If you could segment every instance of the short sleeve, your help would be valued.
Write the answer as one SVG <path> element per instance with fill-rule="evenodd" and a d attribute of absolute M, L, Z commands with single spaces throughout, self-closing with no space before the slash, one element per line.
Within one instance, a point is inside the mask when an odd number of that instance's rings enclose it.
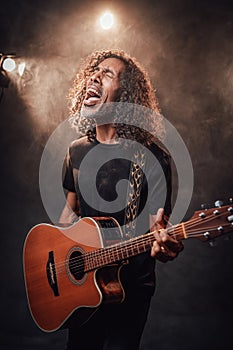
<path fill-rule="evenodd" d="M 156 214 L 159 208 L 164 208 L 164 213 L 168 218 L 171 213 L 171 202 L 172 186 L 171 165 L 171 161 L 170 156 L 163 152 L 163 156 L 158 159 L 159 165 L 158 163 L 153 167 L 150 175 L 151 179 L 148 181 L 152 184 L 149 190 L 149 208 L 150 214 Z"/>
<path fill-rule="evenodd" d="M 73 169 L 70 155 L 70 151 L 68 150 L 65 160 L 64 165 L 64 172 L 63 185 L 64 189 L 65 189 L 71 192 L 76 192 L 74 180 L 73 173 Z"/>

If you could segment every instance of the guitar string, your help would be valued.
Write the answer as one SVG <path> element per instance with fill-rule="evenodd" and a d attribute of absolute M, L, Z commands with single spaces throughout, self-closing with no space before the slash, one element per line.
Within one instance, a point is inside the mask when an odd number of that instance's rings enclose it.
<path fill-rule="evenodd" d="M 110 253 L 106 255 L 106 258 L 113 258 L 114 261 L 109 261 L 103 264 L 100 261 L 97 265 L 95 261 L 95 265 L 91 267 L 90 265 L 87 269 L 84 268 L 84 264 L 76 264 L 73 266 L 77 269 L 73 272 L 76 273 L 87 273 L 100 267 L 106 266 L 111 263 L 113 262 L 117 262 L 118 261 L 113 254 L 113 256 L 111 256 L 112 252 L 108 252 Z M 62 266 L 63 264 L 62 268 L 56 269 L 56 274 L 59 275 L 59 274 L 64 272 L 66 268 L 66 263 L 64 264 L 63 262 Z M 85 253 L 86 258 L 89 258 L 90 257 L 90 253 L 96 252 L 98 251 L 93 251 L 86 254 Z M 141 246 L 146 247 L 141 244 L 144 242 L 141 242 L 138 246 L 138 248 L 143 247 Z M 126 257 L 119 259 L 119 261 L 122 260 L 130 258 L 126 256 Z M 209 231 L 214 230 L 216 229 L 213 228 L 211 229 L 209 229 Z M 106 252 L 106 248 L 102 248 L 104 252 L 105 250 Z M 151 238 L 151 244 L 153 241 L 151 236 Z M 125 252 L 125 250 L 122 250 L 122 252 Z M 194 233 L 194 237 L 196 234 L 197 233 Z M 223 226 L 228 226 L 227 224 Z M 147 238 L 147 242 L 149 241 Z M 137 255 L 137 254 L 138 253 L 134 254 Z M 97 258 L 99 257 L 97 256 L 96 256 Z M 199 231 L 202 232 L 204 231 Z"/>
<path fill-rule="evenodd" d="M 140 237 L 136 237 L 130 240 L 105 248 L 100 248 L 96 250 L 86 253 L 82 256 L 69 259 L 59 263 L 55 264 L 57 272 L 59 273 L 59 266 L 63 266 L 69 262 L 69 267 L 74 267 L 81 266 L 83 270 L 83 261 L 88 262 L 89 266 L 90 264 L 91 258 L 95 258 L 96 261 L 100 256 L 102 261 L 103 260 L 113 253 L 111 250 L 117 250 L 118 255 L 122 254 L 126 249 L 135 246 L 139 249 L 141 243 L 141 246 L 146 242 L 152 238 L 154 234 L 152 233 Z M 182 233 L 182 229 L 180 229 L 180 224 L 174 226 L 171 228 L 166 229 L 174 234 L 170 236 L 175 237 Z M 196 225 L 200 222 L 203 222 L 203 219 L 197 218 L 190 220 L 185 226 L 186 230 L 188 226 L 191 227 Z M 193 237 L 199 233 L 199 231 L 192 230 L 194 231 L 188 233 L 188 235 Z M 217 217 L 213 215 L 205 219 L 205 223 L 213 219 L 211 217 Z M 210 231 L 210 229 L 206 227 L 206 231 Z M 222 213 L 217 216 L 219 217 L 223 213 Z M 190 225 L 190 221 L 193 223 Z M 137 242 L 135 245 L 135 241 Z M 78 263 L 81 262 L 81 264 Z M 123 259 L 118 259 L 121 260 Z"/>
<path fill-rule="evenodd" d="M 111 247 L 104 248 L 100 248 L 96 250 L 87 253 L 79 258 L 76 257 L 57 264 L 56 266 L 62 265 L 63 267 L 64 263 L 64 262 L 67 263 L 67 261 L 72 261 L 73 259 L 75 266 L 79 260 L 83 263 L 84 256 L 88 259 L 93 258 L 91 257 L 98 258 L 98 254 L 103 258 L 109 255 L 110 248 L 111 249 L 116 247 L 112 246 L 109 246 Z M 135 241 L 139 243 L 143 240 L 143 241 L 147 241 L 149 237 L 147 235 L 143 236 L 142 234 L 141 239 L 137 237 L 127 241 L 127 245 L 125 241 L 120 244 L 115 244 L 118 248 L 118 252 L 121 253 L 121 249 L 126 249 L 126 248 L 131 246 L 134 242 Z M 180 224 L 174 226 L 177 228 L 174 229 L 174 227 L 167 229 L 173 232 L 172 236 L 174 237 L 179 235 L 183 231 L 178 227 L 176 227 Z M 195 224 L 202 221 L 202 219 L 196 218 L 192 220 L 189 220 L 195 222 Z M 193 236 L 200 232 L 195 232 L 195 229 L 192 233 L 192 237 Z M 210 216 L 207 221 L 206 219 L 205 222 L 212 220 Z M 174 231 L 178 231 L 178 233 L 174 235 Z M 188 226 L 193 226 L 193 224 L 191 225 L 186 225 L 185 229 Z M 72 262 L 68 265 L 72 267 Z M 206 232 L 207 231 L 211 229 L 206 228 Z M 190 237 L 191 233 L 190 231 L 189 235 Z M 148 234 L 151 235 L 149 234 L 153 235 L 153 233 Z M 195 234 L 193 234 L 194 231 Z"/>
<path fill-rule="evenodd" d="M 175 237 L 179 236 L 180 233 L 183 233 L 183 229 L 181 227 L 180 229 L 180 224 L 176 225 L 175 225 L 171 228 L 166 229 L 174 234 L 170 235 L 173 237 Z M 192 220 L 189 220 L 194 222 L 190 225 L 185 224 L 185 229 L 186 229 L 193 226 L 199 223 L 203 221 L 203 219 L 196 218 Z M 138 241 L 138 243 L 140 239 L 139 236 L 127 241 L 131 245 L 134 241 Z M 100 249 L 106 250 L 108 248 L 114 247 L 114 244 L 113 246 L 105 248 L 100 248 L 96 250 L 89 252 L 89 254 L 93 254 Z M 143 235 L 142 234 L 141 239 L 147 239 L 148 235 L 148 234 L 147 235 Z M 204 221 L 206 223 L 211 220 L 212 220 L 212 217 L 211 217 Z M 119 247 L 120 247 L 121 244 L 119 243 L 115 245 Z M 77 258 L 74 258 L 75 261 L 77 261 Z M 207 226 L 206 231 L 208 231 L 208 227 Z M 193 230 L 192 233 L 196 231 L 194 230 Z M 191 232 L 187 234 L 190 235 Z M 124 244 L 125 242 L 126 241 L 122 242 Z M 152 233 L 149 234 L 153 234 L 153 231 Z M 176 232 L 178 233 L 173 233 Z M 70 261 L 72 260 L 71 258 Z M 199 231 L 198 232 L 199 234 Z"/>
<path fill-rule="evenodd" d="M 194 226 L 202 222 L 204 222 L 206 223 L 213 220 L 213 218 L 219 218 L 225 214 L 227 214 L 227 211 L 223 211 L 216 215 L 217 214 L 212 214 L 207 217 L 202 218 L 199 216 L 196 217 L 186 222 L 184 222 L 185 228 L 186 229 L 193 226 L 194 224 Z M 174 226 L 180 226 L 180 224 L 178 224 L 171 227 L 171 231 Z M 168 230 L 170 229 L 168 226 Z"/>
<path fill-rule="evenodd" d="M 133 255 L 137 255 L 137 253 L 135 250 L 135 245 L 131 247 L 133 252 L 134 250 L 135 254 L 128 256 L 127 255 L 120 258 L 116 258 L 116 256 L 115 252 L 110 249 L 108 250 L 108 254 L 103 255 L 99 254 L 95 256 L 92 256 L 92 263 L 94 262 L 93 266 L 89 263 L 74 264 L 73 267 L 73 272 L 76 273 L 86 273 L 97 268 L 106 266 L 106 265 L 132 257 Z M 140 249 L 142 246 L 145 250 L 145 245 L 142 241 L 141 243 L 137 245 L 137 249 Z M 64 272 L 64 265 L 62 269 L 61 267 L 55 271 L 58 274 L 62 272 Z M 87 260 L 91 257 L 90 256 L 88 252 L 83 259 L 83 260 Z M 151 236 L 151 241 L 150 243 L 148 238 L 146 242 L 148 246 L 150 244 L 154 241 Z M 125 249 L 116 254 L 119 256 L 122 252 L 122 254 L 126 252 Z M 93 257 L 98 259 L 96 260 L 98 261 L 93 261 Z M 104 262 L 105 257 L 107 259 L 108 257 L 108 261 Z M 209 231 L 214 230 L 213 228 Z M 69 267 L 70 269 L 70 265 L 68 265 Z M 86 264 L 86 268 L 84 267 Z M 194 237 L 196 234 L 195 232 Z M 105 250 L 106 252 L 106 249 L 102 249 Z M 143 251 L 140 252 L 143 253 Z M 101 260 L 99 258 L 100 256 Z"/>
<path fill-rule="evenodd" d="M 87 253 L 80 258 L 73 259 L 75 260 L 72 264 L 68 264 L 69 268 L 73 267 L 73 271 L 77 273 L 84 270 L 84 265 L 88 266 L 90 270 L 106 265 L 109 263 L 115 262 L 129 258 L 130 256 L 139 254 L 138 251 L 143 247 L 144 251 L 149 250 L 145 247 L 145 243 L 151 245 L 154 240 L 153 233 L 151 236 L 143 239 L 138 243 L 133 245 L 132 243 L 125 245 L 124 243 L 120 249 L 118 248 L 116 253 L 116 248 L 111 247 L 107 248 L 104 248 Z M 128 256 L 126 252 L 126 248 L 131 248 L 133 253 Z M 196 236 L 196 234 L 203 231 L 196 231 L 189 236 Z M 61 269 L 57 268 L 57 274 L 64 270 L 63 268 Z M 105 263 L 104 259 L 110 259 L 110 261 L 107 260 Z M 211 231 L 216 229 L 208 229 Z M 119 257 L 122 253 L 122 255 L 119 259 Z M 66 260 L 66 263 L 70 261 Z M 104 252 L 104 254 L 100 253 Z M 88 272 L 88 270 L 84 271 Z M 139 252 L 142 253 L 143 251 Z M 125 257 L 124 255 L 125 252 Z M 63 266 L 64 268 L 64 263 Z"/>
<path fill-rule="evenodd" d="M 73 266 L 72 272 L 74 275 L 80 273 L 84 274 L 93 270 L 97 269 L 97 268 L 106 266 L 112 263 L 116 263 L 123 260 L 127 259 L 133 256 L 133 255 L 137 255 L 136 251 L 135 254 L 128 256 L 127 255 L 123 257 L 119 258 L 120 253 L 116 259 L 116 255 L 113 251 L 109 251 L 107 255 L 103 256 L 99 255 L 94 256 L 97 260 L 93 260 L 93 256 L 92 256 L 91 263 L 86 261 L 88 261 L 90 257 L 87 253 L 84 259 L 83 257 L 81 264 L 79 260 L 79 263 L 75 262 Z M 66 271 L 66 265 L 65 263 L 62 268 L 60 265 L 60 268 L 56 270 L 56 274 L 58 275 Z M 145 248 L 145 245 L 140 244 L 142 245 L 138 245 L 138 250 L 141 247 Z M 103 260 L 105 259 L 109 259 L 107 261 Z M 66 264 L 69 266 L 69 271 L 70 269 L 70 265 Z M 152 244 L 152 239 L 151 242 Z"/>

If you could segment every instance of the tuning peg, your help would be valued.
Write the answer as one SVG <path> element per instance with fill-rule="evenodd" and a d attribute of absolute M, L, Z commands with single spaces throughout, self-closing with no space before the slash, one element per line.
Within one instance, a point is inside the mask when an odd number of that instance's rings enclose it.
<path fill-rule="evenodd" d="M 212 248 L 216 246 L 217 246 L 217 244 L 215 240 L 211 240 L 208 242 L 210 247 Z"/>
<path fill-rule="evenodd" d="M 203 210 L 207 210 L 209 208 L 208 204 L 204 203 L 202 204 L 201 205 L 201 209 Z"/>
<path fill-rule="evenodd" d="M 231 239 L 231 238 L 230 234 L 229 234 L 225 236 L 224 239 L 226 241 L 230 241 Z"/>
<path fill-rule="evenodd" d="M 232 204 L 233 202 L 233 198 L 231 196 L 229 199 L 229 203 Z"/>
<path fill-rule="evenodd" d="M 215 207 L 219 207 L 219 208 L 223 205 L 223 201 L 219 200 L 215 201 Z"/>
<path fill-rule="evenodd" d="M 213 247 L 217 245 L 215 241 L 215 240 L 210 238 L 210 234 L 207 230 L 204 234 L 204 236 L 207 240 L 210 247 Z"/>

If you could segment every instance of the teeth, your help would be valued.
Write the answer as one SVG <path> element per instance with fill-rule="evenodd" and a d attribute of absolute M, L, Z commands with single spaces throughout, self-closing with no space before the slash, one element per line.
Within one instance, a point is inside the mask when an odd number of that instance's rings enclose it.
<path fill-rule="evenodd" d="M 99 92 L 95 89 L 91 88 L 89 88 L 87 92 L 90 93 L 91 92 L 98 96 L 99 98 L 101 96 Z"/>

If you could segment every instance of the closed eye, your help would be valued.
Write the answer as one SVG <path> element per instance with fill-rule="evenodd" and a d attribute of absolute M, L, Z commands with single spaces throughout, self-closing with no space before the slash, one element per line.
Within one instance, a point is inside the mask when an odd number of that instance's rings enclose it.
<path fill-rule="evenodd" d="M 114 78 L 114 76 L 112 72 L 110 71 L 105 71 L 106 75 L 107 76 L 111 78 Z"/>
<path fill-rule="evenodd" d="M 109 77 L 113 78 L 115 75 L 113 71 L 111 69 L 107 68 L 105 69 L 104 70 L 105 74 Z"/>
<path fill-rule="evenodd" d="M 105 75 L 110 78 L 114 78 L 115 74 L 114 73 L 111 69 L 107 68 L 102 68 L 98 66 L 96 68 L 95 66 L 94 73 L 97 72 L 101 71 L 102 70 Z"/>

